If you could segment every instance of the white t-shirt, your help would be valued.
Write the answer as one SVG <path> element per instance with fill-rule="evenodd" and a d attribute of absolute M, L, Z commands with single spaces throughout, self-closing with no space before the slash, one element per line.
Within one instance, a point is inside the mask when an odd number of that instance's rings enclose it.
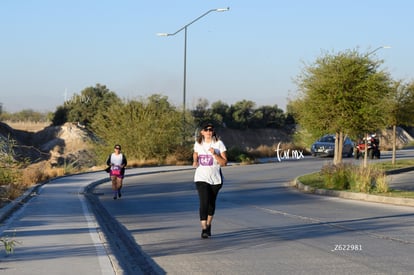
<path fill-rule="evenodd" d="M 199 181 L 208 183 L 213 185 L 222 184 L 222 176 L 219 163 L 215 159 L 211 152 L 209 150 L 210 148 L 214 148 L 215 153 L 218 154 L 227 150 L 224 144 L 221 140 L 216 141 L 218 142 L 214 142 L 208 143 L 202 142 L 202 145 L 195 141 L 194 148 L 194 152 L 198 153 L 198 166 L 195 173 L 194 180 L 195 182 Z"/>
<path fill-rule="evenodd" d="M 110 160 L 111 164 L 112 164 L 116 166 L 120 166 L 122 165 L 122 161 L 123 157 L 122 153 L 118 154 L 118 155 L 114 153 L 111 154 L 111 158 Z"/>

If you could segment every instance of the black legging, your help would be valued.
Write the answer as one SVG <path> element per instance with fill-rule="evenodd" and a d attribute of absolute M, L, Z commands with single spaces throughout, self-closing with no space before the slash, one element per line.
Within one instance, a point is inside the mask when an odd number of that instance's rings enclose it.
<path fill-rule="evenodd" d="M 200 207 L 199 205 L 199 210 L 200 220 L 207 220 L 207 216 L 213 216 L 215 212 L 216 200 L 218 193 L 222 186 L 222 184 L 214 185 L 209 184 L 205 182 L 195 182 L 199 197 Z"/>

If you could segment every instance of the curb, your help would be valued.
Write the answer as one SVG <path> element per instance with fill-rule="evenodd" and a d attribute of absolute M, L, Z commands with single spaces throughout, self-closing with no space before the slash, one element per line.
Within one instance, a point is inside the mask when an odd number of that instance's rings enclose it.
<path fill-rule="evenodd" d="M 52 182 L 55 180 L 65 177 L 71 176 L 73 175 L 62 175 L 64 176 L 60 176 L 49 179 L 43 182 L 38 183 L 32 186 L 28 189 L 21 195 L 1 208 L 0 209 L 0 225 L 13 215 L 15 211 L 16 211 L 21 207 L 25 205 L 29 200 L 38 195 L 38 190 L 44 185 Z M 92 172 L 86 172 L 82 173 L 78 173 L 80 174 L 89 173 L 94 173 Z"/>
<path fill-rule="evenodd" d="M 40 183 L 33 186 L 27 190 L 20 196 L 12 201 L 6 204 L 4 207 L 0 208 L 0 225 L 12 215 L 15 211 L 21 207 L 33 197 L 37 195 L 38 195 L 38 189 L 42 186 L 48 182 L 44 182 L 46 183 Z"/>
<path fill-rule="evenodd" d="M 109 214 L 97 196 L 94 195 L 94 191 L 97 186 L 104 183 L 110 182 L 109 175 L 103 178 L 92 182 L 85 187 L 83 192 L 88 204 L 89 209 L 94 215 L 95 219 L 99 225 L 99 229 L 98 231 L 105 247 L 107 249 L 107 253 L 117 274 L 122 271 L 122 274 L 159 274 L 163 273 L 155 262 L 149 257 L 146 254 L 136 242 L 133 237 L 124 225 L 118 222 L 117 219 Z M 189 167 L 183 167 L 185 168 L 169 169 L 160 168 L 160 170 L 143 172 L 139 171 L 125 175 L 125 177 L 139 176 L 151 174 L 172 172 L 188 170 L 192 170 L 195 168 Z"/>
<path fill-rule="evenodd" d="M 414 171 L 414 166 L 410 166 L 412 167 L 407 167 L 403 168 L 393 169 L 385 172 L 386 175 L 393 175 L 406 172 Z"/>

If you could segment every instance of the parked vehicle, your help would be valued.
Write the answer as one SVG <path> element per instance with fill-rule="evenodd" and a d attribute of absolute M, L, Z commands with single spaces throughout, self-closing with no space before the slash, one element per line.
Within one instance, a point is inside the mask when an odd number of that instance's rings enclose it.
<path fill-rule="evenodd" d="M 380 159 L 380 153 L 379 140 L 375 133 L 372 135 L 367 137 L 359 140 L 359 141 L 356 145 L 354 151 L 354 155 L 355 159 L 359 159 L 362 155 L 363 158 L 365 151 L 365 142 L 367 139 L 367 154 L 368 158 L 373 159 L 375 158 Z"/>
<path fill-rule="evenodd" d="M 335 135 L 333 134 L 327 134 L 329 135 L 325 135 L 318 140 L 314 143 L 312 144 L 311 148 L 311 152 L 312 156 L 325 156 L 330 157 L 334 156 L 335 142 Z M 343 144 L 343 150 L 342 152 L 344 156 L 348 157 L 352 157 L 354 150 L 354 144 L 352 140 L 348 137 L 345 137 Z"/>

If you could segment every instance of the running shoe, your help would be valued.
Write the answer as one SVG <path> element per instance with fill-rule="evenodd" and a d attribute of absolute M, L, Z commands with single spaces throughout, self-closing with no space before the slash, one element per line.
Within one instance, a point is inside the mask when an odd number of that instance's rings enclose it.
<path fill-rule="evenodd" d="M 207 230 L 208 229 L 203 229 L 201 234 L 201 238 L 205 239 L 209 237 Z"/>

